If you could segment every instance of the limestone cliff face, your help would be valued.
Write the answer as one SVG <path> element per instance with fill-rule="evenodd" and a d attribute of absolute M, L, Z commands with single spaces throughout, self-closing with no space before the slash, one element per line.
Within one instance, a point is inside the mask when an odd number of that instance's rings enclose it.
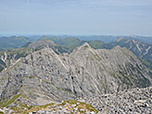
<path fill-rule="evenodd" d="M 34 52 L 17 62 L 14 66 L 7 68 L 7 70 L 0 73 L 0 95 L 1 95 L 0 99 L 1 101 L 10 97 L 17 93 L 21 94 L 22 98 L 22 102 L 29 104 L 38 104 L 40 99 L 44 101 L 58 101 L 72 99 L 78 97 L 89 97 L 102 94 L 103 93 L 113 93 L 124 89 L 136 87 L 145 87 L 151 85 L 152 81 L 148 70 L 136 56 L 126 48 L 115 47 L 110 50 L 101 49 L 97 50 L 93 49 L 86 43 L 81 46 L 77 48 L 70 54 L 64 53 L 59 55 L 49 48 L 47 48 Z"/>

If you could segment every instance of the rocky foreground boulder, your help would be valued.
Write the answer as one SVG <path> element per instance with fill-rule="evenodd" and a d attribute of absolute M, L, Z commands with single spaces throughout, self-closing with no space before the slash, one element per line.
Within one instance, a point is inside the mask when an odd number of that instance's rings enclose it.
<path fill-rule="evenodd" d="M 122 48 L 118 46 L 113 48 L 109 50 L 103 49 L 96 50 L 92 48 L 86 43 L 81 46 L 77 48 L 70 54 L 66 53 L 60 54 L 55 53 L 52 49 L 48 48 L 43 49 L 32 53 L 25 57 L 21 58 L 13 66 L 9 67 L 5 70 L 0 73 L 0 102 L 4 101 L 17 94 L 20 94 L 20 100 L 23 104 L 34 105 L 41 105 L 46 104 L 52 102 L 61 102 L 62 100 L 66 100 L 75 99 L 81 97 L 91 97 L 109 93 L 115 93 L 125 89 L 140 87 L 146 87 L 152 85 L 152 80 L 149 69 L 145 67 L 137 56 L 136 56 L 126 48 Z"/>
<path fill-rule="evenodd" d="M 149 88 L 136 88 L 129 90 L 122 91 L 114 94 L 108 94 L 97 96 L 92 97 L 88 98 L 82 98 L 78 100 L 81 101 L 82 101 L 93 106 L 95 108 L 101 113 L 99 114 L 152 114 L 152 87 L 147 87 Z"/>

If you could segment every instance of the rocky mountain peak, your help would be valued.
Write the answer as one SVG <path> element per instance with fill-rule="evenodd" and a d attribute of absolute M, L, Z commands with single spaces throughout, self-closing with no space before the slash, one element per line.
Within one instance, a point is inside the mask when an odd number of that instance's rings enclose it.
<path fill-rule="evenodd" d="M 91 49 L 91 47 L 86 41 L 82 46 L 78 47 L 78 50 L 86 50 Z"/>
<path fill-rule="evenodd" d="M 91 48 L 87 42 L 81 46 L 75 49 L 72 53 L 68 54 L 59 54 L 55 53 L 53 49 L 47 48 L 42 49 L 38 51 L 32 53 L 25 57 L 20 61 L 10 68 L 5 71 L 0 73 L 0 100 L 2 101 L 9 98 L 17 93 L 21 94 L 23 97 L 22 102 L 32 104 L 38 104 L 40 99 L 42 99 L 45 101 L 59 101 L 71 99 L 84 96 L 90 96 L 88 97 L 99 95 L 103 93 L 113 93 L 127 88 L 138 87 L 143 87 L 148 86 L 152 84 L 150 76 L 148 73 L 148 70 L 134 54 L 120 47 L 116 47 L 116 49 L 112 49 L 108 50 L 104 49 L 96 50 Z"/>
<path fill-rule="evenodd" d="M 82 56 L 80 55 L 85 56 L 90 52 L 93 52 L 93 54 L 95 50 L 92 48 L 91 47 L 87 42 L 82 45 L 73 50 L 74 51 L 70 54 L 75 56 L 77 56 L 75 55 Z"/>

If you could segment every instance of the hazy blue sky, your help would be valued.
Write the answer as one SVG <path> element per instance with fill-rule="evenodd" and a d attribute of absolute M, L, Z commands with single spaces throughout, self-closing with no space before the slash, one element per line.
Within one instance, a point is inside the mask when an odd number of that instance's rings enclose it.
<path fill-rule="evenodd" d="M 21 34 L 78 34 L 85 35 L 89 34 L 122 35 L 152 35 L 152 0 L 0 0 L 0 33 Z"/>

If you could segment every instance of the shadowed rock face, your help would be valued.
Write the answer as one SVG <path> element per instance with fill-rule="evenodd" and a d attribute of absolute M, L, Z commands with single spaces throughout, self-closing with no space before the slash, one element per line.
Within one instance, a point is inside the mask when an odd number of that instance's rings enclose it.
<path fill-rule="evenodd" d="M 59 55 L 55 53 L 52 49 L 48 48 L 43 49 L 32 53 L 27 56 L 16 63 L 15 65 L 0 73 L 0 93 L 1 95 L 0 100 L 2 101 L 8 98 L 17 93 L 20 93 L 22 97 L 22 102 L 28 104 L 38 104 L 39 100 L 37 99 L 42 99 L 52 101 L 60 101 L 64 100 L 73 99 L 77 97 L 89 97 L 106 93 L 113 93 L 124 89 L 136 87 L 144 87 L 148 86 L 152 84 L 151 78 L 149 74 L 149 71 L 134 54 L 125 48 L 115 47 L 110 50 L 101 49 L 97 50 L 93 49 L 86 43 L 81 46 L 77 48 L 70 54 L 64 53 Z"/>

